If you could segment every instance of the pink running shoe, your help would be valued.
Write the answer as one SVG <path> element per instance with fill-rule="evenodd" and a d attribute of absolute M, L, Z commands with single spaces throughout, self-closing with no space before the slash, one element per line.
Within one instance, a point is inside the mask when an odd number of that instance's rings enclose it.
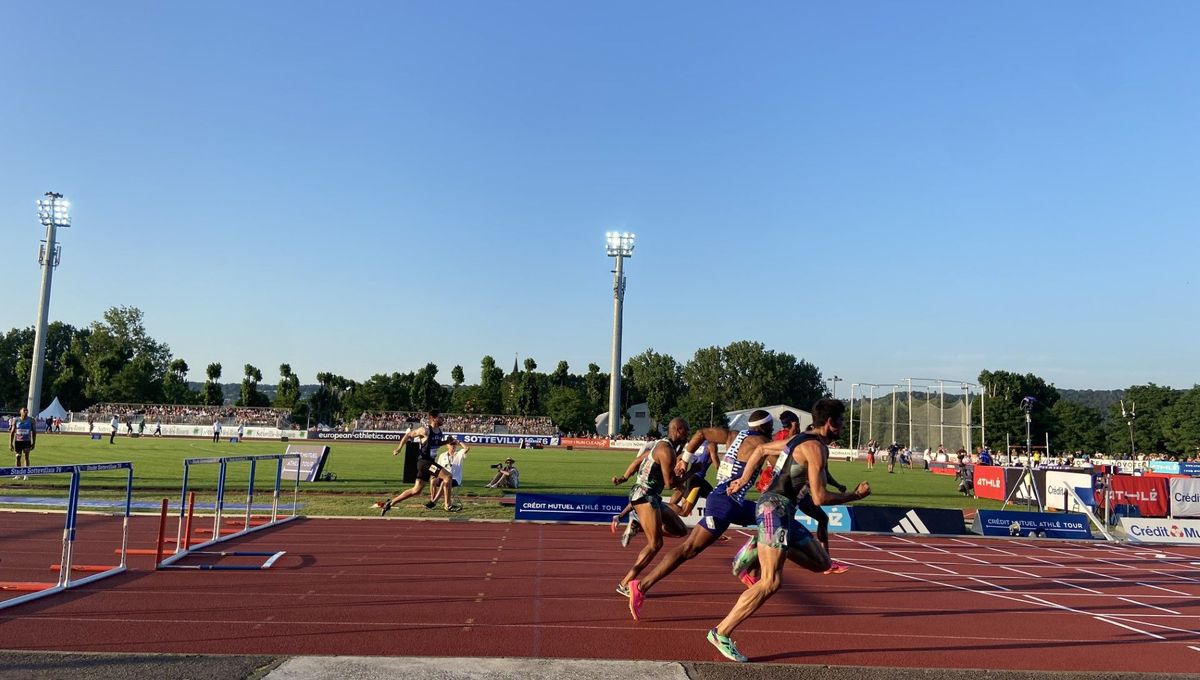
<path fill-rule="evenodd" d="M 611 520 L 610 525 L 610 533 L 616 535 L 619 524 L 619 515 L 614 515 Z"/>
<path fill-rule="evenodd" d="M 823 573 L 827 575 L 832 574 L 840 574 L 845 572 L 849 570 L 849 566 L 835 561 L 831 561 L 831 568 Z"/>
<path fill-rule="evenodd" d="M 738 579 L 748 588 L 753 587 L 759 581 L 758 577 L 749 571 L 744 571 L 739 574 Z"/>
<path fill-rule="evenodd" d="M 637 580 L 632 580 L 628 583 L 629 595 L 629 609 L 632 616 L 635 621 L 640 621 L 640 610 L 645 600 L 645 596 L 640 589 L 640 582 Z"/>

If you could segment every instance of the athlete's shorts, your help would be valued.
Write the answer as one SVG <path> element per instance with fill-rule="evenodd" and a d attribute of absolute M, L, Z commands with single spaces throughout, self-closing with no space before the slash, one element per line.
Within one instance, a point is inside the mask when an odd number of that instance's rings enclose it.
<path fill-rule="evenodd" d="M 18 454 L 31 452 L 32 448 L 32 442 L 28 441 L 14 441 L 14 451 Z"/>
<path fill-rule="evenodd" d="M 752 526 L 756 520 L 754 503 L 745 500 L 739 501 L 734 500 L 724 493 L 714 493 L 707 498 L 703 517 L 698 525 L 710 532 L 719 536 L 725 532 L 731 524 L 738 524 L 744 526 Z"/>
<path fill-rule="evenodd" d="M 690 498 L 693 492 L 698 490 L 698 498 L 707 498 L 713 490 L 712 486 L 705 477 L 694 473 L 685 480 L 684 485 L 684 494 L 685 498 Z"/>
<path fill-rule="evenodd" d="M 657 510 L 661 509 L 663 504 L 662 499 L 660 494 L 651 492 L 643 487 L 637 486 L 631 490 L 629 498 L 629 503 L 634 506 L 642 504 L 649 503 L 651 507 Z"/>
<path fill-rule="evenodd" d="M 428 482 L 432 476 L 438 474 L 443 468 L 435 462 L 431 460 L 418 458 L 417 463 L 416 480 Z"/>
<path fill-rule="evenodd" d="M 760 497 L 757 507 L 758 537 L 758 544 L 784 551 L 801 546 L 812 540 L 812 535 L 806 527 L 795 519 L 795 506 L 785 497 L 771 492 Z"/>

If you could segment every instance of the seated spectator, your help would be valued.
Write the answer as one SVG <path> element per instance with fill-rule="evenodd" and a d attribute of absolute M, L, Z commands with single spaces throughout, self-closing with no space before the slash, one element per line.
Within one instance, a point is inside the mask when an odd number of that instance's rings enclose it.
<path fill-rule="evenodd" d="M 495 466 L 497 471 L 495 476 L 486 486 L 489 488 L 518 488 L 519 484 L 519 472 L 516 467 L 514 459 L 508 457 L 504 462 Z"/>

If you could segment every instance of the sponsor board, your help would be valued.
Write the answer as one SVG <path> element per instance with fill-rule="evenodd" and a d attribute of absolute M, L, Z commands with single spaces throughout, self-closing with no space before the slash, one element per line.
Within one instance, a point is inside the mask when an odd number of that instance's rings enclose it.
<path fill-rule="evenodd" d="M 1181 474 L 1181 464 L 1177 462 L 1165 461 L 1149 461 L 1145 464 L 1150 471 L 1163 474 Z"/>
<path fill-rule="evenodd" d="M 1087 516 L 1083 514 L 1000 511 L 979 509 L 976 516 L 975 527 L 978 533 L 987 536 L 1011 536 L 1015 533 L 1021 536 L 1040 535 L 1051 538 L 1082 539 L 1094 539 Z"/>
<path fill-rule="evenodd" d="M 993 466 L 977 466 L 973 467 L 973 475 L 974 493 L 976 497 L 1004 501 L 1006 488 L 1005 480 L 1005 469 Z"/>
<path fill-rule="evenodd" d="M 829 518 L 828 533 L 847 533 L 851 531 L 851 515 L 852 511 L 848 506 L 842 505 L 821 506 Z M 815 534 L 818 528 L 818 522 L 801 511 L 797 510 L 794 518 Z"/>
<path fill-rule="evenodd" d="M 325 445 L 305 444 L 293 445 L 289 444 L 285 452 L 287 454 L 299 454 L 301 459 L 283 459 L 282 480 L 296 480 L 298 463 L 301 481 L 313 482 L 318 480 L 328 457 L 330 447 Z"/>
<path fill-rule="evenodd" d="M 635 449 L 639 450 L 647 444 L 658 440 L 613 440 L 611 443 L 609 448 L 627 449 Z"/>
<path fill-rule="evenodd" d="M 515 505 L 515 519 L 519 521 L 544 521 L 609 522 L 613 516 L 620 513 L 628 501 L 626 496 L 561 495 L 517 493 Z"/>
<path fill-rule="evenodd" d="M 1118 522 L 1128 541 L 1144 543 L 1167 543 L 1200 544 L 1200 520 L 1178 519 L 1151 519 L 1122 517 Z"/>
<path fill-rule="evenodd" d="M 557 436 L 448 432 L 443 433 L 469 445 L 488 445 L 515 446 L 537 444 L 544 446 L 557 446 L 560 438 Z M 307 439 L 325 441 L 401 441 L 405 432 L 358 430 L 353 432 L 317 431 L 308 433 Z"/>
<path fill-rule="evenodd" d="M 957 464 L 952 463 L 940 462 L 929 462 L 929 469 L 931 473 L 939 475 L 953 476 L 957 476 Z"/>
<path fill-rule="evenodd" d="M 1141 517 L 1167 517 L 1169 509 L 1169 493 L 1168 478 L 1117 475 L 1110 478 L 1111 504 L 1116 505 L 1129 505 L 1136 506 Z"/>
<path fill-rule="evenodd" d="M 1200 517 L 1200 479 L 1185 477 L 1171 479 L 1169 487 L 1171 515 L 1175 517 Z"/>
<path fill-rule="evenodd" d="M 961 510 L 917 508 L 916 509 L 880 506 L 858 506 L 853 509 L 851 516 L 851 531 L 927 534 L 962 535 L 967 533 Z"/>
<path fill-rule="evenodd" d="M 559 446 L 569 446 L 577 448 L 608 449 L 610 443 L 608 439 L 600 438 L 561 437 Z"/>
<path fill-rule="evenodd" d="M 1077 494 L 1082 498 L 1094 497 L 1093 483 L 1094 479 L 1092 474 L 1079 472 L 1067 472 L 1054 470 L 1046 473 L 1046 495 L 1044 499 L 1045 508 L 1073 512 L 1083 512 L 1084 509 L 1075 498 L 1071 498 L 1067 493 L 1067 489 L 1075 489 Z M 1067 507 L 1064 507 L 1064 496 L 1066 501 Z"/>
<path fill-rule="evenodd" d="M 1184 462 L 1179 464 L 1180 468 L 1180 473 L 1183 474 L 1193 476 L 1200 476 L 1200 463 L 1194 462 Z"/>

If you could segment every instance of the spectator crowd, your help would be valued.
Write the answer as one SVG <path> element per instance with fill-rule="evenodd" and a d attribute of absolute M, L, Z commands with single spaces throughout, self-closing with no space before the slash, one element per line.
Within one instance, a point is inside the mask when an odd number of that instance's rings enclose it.
<path fill-rule="evenodd" d="M 121 422 L 160 422 L 166 424 L 210 425 L 218 419 L 225 424 L 241 423 L 249 426 L 285 428 L 290 422 L 291 411 L 287 409 L 249 407 L 141 404 L 99 403 L 72 417 L 76 420 L 88 420 L 107 419 L 115 415 Z"/>
<path fill-rule="evenodd" d="M 496 434 L 523 434 L 549 436 L 559 434 L 550 417 L 459 414 L 443 414 L 443 430 L 453 432 Z M 388 412 L 364 411 L 353 425 L 354 429 L 365 430 L 403 431 L 420 423 L 426 414 L 421 412 L 401 411 Z"/>

